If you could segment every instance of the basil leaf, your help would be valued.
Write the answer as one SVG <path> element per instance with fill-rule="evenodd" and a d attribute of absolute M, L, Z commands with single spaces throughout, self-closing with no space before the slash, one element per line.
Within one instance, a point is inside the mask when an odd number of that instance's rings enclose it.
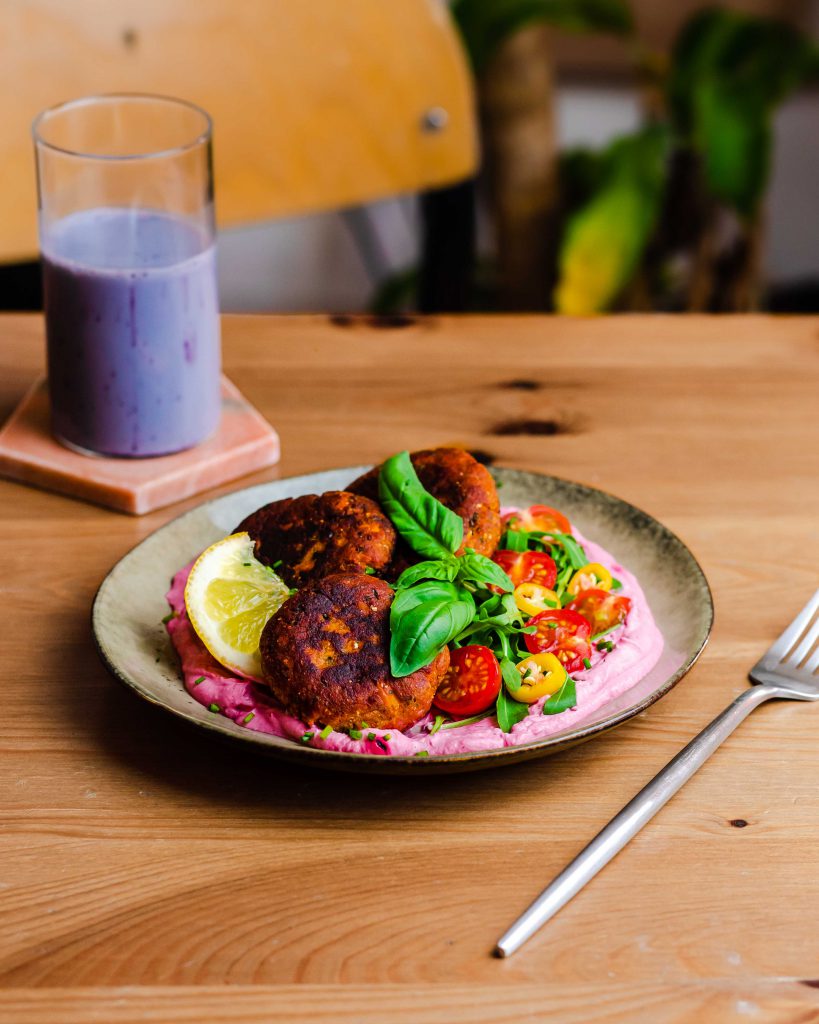
<path fill-rule="evenodd" d="M 453 583 L 437 580 L 426 580 L 418 583 L 397 593 L 391 606 L 390 615 L 390 628 L 394 633 L 400 619 L 418 605 L 428 601 L 437 600 L 456 601 L 460 599 L 460 590 Z"/>
<path fill-rule="evenodd" d="M 391 624 L 390 662 L 392 675 L 397 678 L 406 676 L 429 664 L 440 652 L 470 621 L 474 613 L 474 603 L 466 600 L 453 600 L 442 597 L 421 602 L 399 617 L 395 627 Z"/>
<path fill-rule="evenodd" d="M 463 555 L 458 559 L 459 563 L 458 574 L 461 579 L 484 584 L 491 584 L 500 588 L 505 592 L 510 592 L 514 590 L 514 585 L 505 571 L 489 558 L 476 552 L 472 548 L 467 548 Z"/>
<path fill-rule="evenodd" d="M 459 516 L 436 499 L 421 485 L 407 451 L 385 460 L 379 475 L 379 496 L 383 508 L 397 530 L 408 544 L 420 555 L 428 559 L 441 559 L 454 552 L 460 547 L 463 539 L 463 521 Z"/>
<path fill-rule="evenodd" d="M 575 707 L 577 703 L 575 681 L 568 676 L 562 687 L 557 692 L 547 699 L 543 706 L 543 715 L 549 715 L 560 714 L 571 708 Z"/>
<path fill-rule="evenodd" d="M 516 701 L 507 694 L 506 690 L 503 686 L 498 695 L 496 707 L 496 715 L 498 724 L 502 731 L 507 733 L 511 731 L 512 727 L 527 716 L 529 712 L 529 705 L 521 702 Z"/>
<path fill-rule="evenodd" d="M 455 578 L 459 571 L 459 562 L 454 558 L 422 561 L 406 569 L 400 576 L 395 585 L 395 590 L 403 590 L 423 580 L 438 580 L 452 582 Z"/>
<path fill-rule="evenodd" d="M 522 684 L 522 678 L 516 667 L 515 663 L 507 657 L 501 659 L 500 664 L 503 681 L 510 693 L 516 692 Z"/>

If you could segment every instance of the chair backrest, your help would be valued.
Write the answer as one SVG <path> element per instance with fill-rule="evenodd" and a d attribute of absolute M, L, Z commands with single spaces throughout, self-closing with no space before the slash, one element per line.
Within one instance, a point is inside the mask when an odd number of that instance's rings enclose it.
<path fill-rule="evenodd" d="M 36 255 L 36 202 L 30 123 L 37 111 L 70 98 L 102 92 L 148 92 L 179 96 L 202 105 L 213 116 L 217 214 L 222 225 L 335 208 L 455 182 L 472 174 L 478 158 L 471 78 L 444 0 L 139 0 L 17 0 L 0 6 L 0 262 L 23 259 Z"/>

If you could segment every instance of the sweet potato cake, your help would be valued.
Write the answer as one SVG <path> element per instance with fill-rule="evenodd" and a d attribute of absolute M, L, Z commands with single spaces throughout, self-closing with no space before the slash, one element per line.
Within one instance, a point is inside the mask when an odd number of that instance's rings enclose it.
<path fill-rule="evenodd" d="M 360 574 L 333 574 L 307 583 L 269 620 L 262 633 L 260 647 L 264 679 L 289 713 L 309 724 L 331 725 L 334 729 L 351 729 L 365 724 L 371 728 L 404 730 L 428 712 L 437 688 L 449 665 L 449 653 L 446 647 L 431 664 L 403 678 L 393 678 L 389 667 L 389 615 L 394 593 L 388 584 L 378 578 Z"/>
<path fill-rule="evenodd" d="M 422 485 L 440 502 L 457 513 L 464 520 L 464 539 L 458 554 L 468 547 L 489 557 L 495 550 L 501 535 L 500 503 L 495 483 L 486 467 L 477 462 L 467 451 L 451 448 L 439 448 L 412 453 L 410 458 Z M 348 485 L 347 491 L 378 501 L 378 483 L 379 465 Z M 394 571 L 419 560 L 400 541 L 393 566 L 385 575 L 391 579 Z"/>
<path fill-rule="evenodd" d="M 396 531 L 377 503 L 367 497 L 342 491 L 331 491 L 320 495 L 315 494 L 283 499 L 264 506 L 244 519 L 233 532 L 247 531 L 255 543 L 255 557 L 268 566 L 275 566 L 278 574 L 291 586 L 300 586 L 311 579 L 339 572 L 363 572 L 367 567 L 379 573 L 390 564 L 397 538 Z"/>

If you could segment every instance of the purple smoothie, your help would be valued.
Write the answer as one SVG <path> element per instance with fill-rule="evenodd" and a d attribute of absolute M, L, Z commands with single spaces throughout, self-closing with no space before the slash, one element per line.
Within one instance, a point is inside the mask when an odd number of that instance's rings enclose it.
<path fill-rule="evenodd" d="M 220 409 L 220 343 L 214 247 L 199 227 L 171 215 L 143 209 L 99 208 L 73 214 L 51 224 L 43 234 L 42 250 L 52 428 L 59 439 L 81 449 L 114 456 L 145 456 L 165 454 L 193 446 L 216 431 Z"/>

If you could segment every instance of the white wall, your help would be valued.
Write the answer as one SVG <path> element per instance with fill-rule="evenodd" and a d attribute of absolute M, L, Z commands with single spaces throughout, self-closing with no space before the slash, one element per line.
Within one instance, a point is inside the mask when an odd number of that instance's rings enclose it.
<path fill-rule="evenodd" d="M 225 311 L 308 311 L 329 312 L 365 310 L 376 284 L 355 241 L 346 214 L 329 214 L 223 231 L 219 240 L 221 302 Z M 780 282 L 819 276 L 819 95 L 814 93 L 796 97 L 781 109 L 775 122 L 775 150 L 768 206 L 767 272 L 771 281 Z M 633 90 L 575 86 L 560 89 L 557 99 L 558 136 L 561 146 L 587 145 L 599 146 L 615 136 L 633 130 L 640 122 L 639 104 Z M 418 242 L 415 201 L 404 197 L 368 207 L 383 251 L 379 260 L 383 273 L 401 269 L 417 260 Z"/>

